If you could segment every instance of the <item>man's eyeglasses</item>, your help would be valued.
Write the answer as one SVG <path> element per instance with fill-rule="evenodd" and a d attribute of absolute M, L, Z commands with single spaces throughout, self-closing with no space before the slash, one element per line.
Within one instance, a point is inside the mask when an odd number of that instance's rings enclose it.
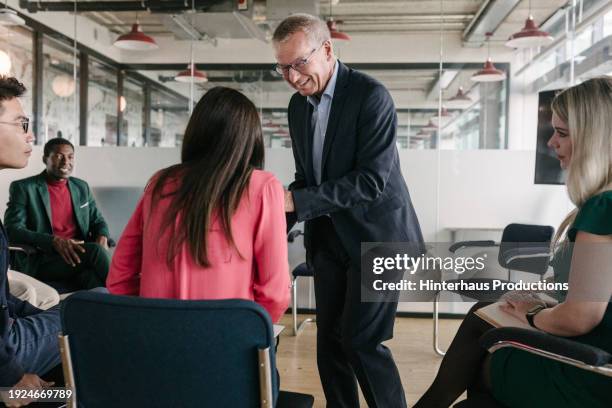
<path fill-rule="evenodd" d="M 322 47 L 324 43 L 317 48 L 314 48 L 307 56 L 298 60 L 291 64 L 281 65 L 283 64 L 276 64 L 275 67 L 276 72 L 280 74 L 280 75 L 284 75 L 288 74 L 290 69 L 292 69 L 302 74 L 306 67 L 306 66 L 310 61 L 310 59 L 314 54 L 317 51 Z"/>
<path fill-rule="evenodd" d="M 24 133 L 27 133 L 29 128 L 29 124 L 30 122 L 29 118 L 22 119 L 24 120 L 13 122 L 0 122 L 0 124 L 7 124 L 17 126 L 21 126 L 23 130 Z"/>

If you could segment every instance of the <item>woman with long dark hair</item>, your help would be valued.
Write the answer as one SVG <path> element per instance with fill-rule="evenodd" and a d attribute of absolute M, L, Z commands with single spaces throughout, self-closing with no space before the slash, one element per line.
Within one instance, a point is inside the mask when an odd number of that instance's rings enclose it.
<path fill-rule="evenodd" d="M 244 298 L 256 301 L 268 310 L 274 322 L 280 319 L 289 302 L 289 283 L 283 186 L 272 174 L 261 170 L 264 160 L 262 129 L 257 111 L 252 102 L 238 91 L 223 87 L 215 87 L 207 92 L 197 104 L 186 128 L 181 155 L 181 163 L 161 170 L 152 177 L 115 250 L 107 282 L 110 293 L 160 298 L 202 299 Z"/>

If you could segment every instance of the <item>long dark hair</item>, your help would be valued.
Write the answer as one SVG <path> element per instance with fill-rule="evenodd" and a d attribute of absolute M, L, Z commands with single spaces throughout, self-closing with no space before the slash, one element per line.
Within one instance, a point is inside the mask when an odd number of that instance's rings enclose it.
<path fill-rule="evenodd" d="M 261 123 L 255 105 L 242 93 L 226 87 L 216 87 L 209 90 L 197 103 L 185 131 L 181 155 L 181 163 L 161 170 L 152 181 L 152 204 L 153 208 L 162 198 L 171 197 L 171 202 L 162 223 L 162 233 L 170 230 L 170 241 L 166 260 L 169 268 L 182 245 L 186 242 L 192 257 L 198 265 L 207 267 L 211 264 L 207 253 L 208 235 L 214 214 L 219 216 L 224 233 L 232 248 L 236 248 L 231 229 L 231 220 L 254 169 L 263 167 L 264 151 Z M 164 185 L 170 179 L 179 180 L 175 191 L 164 191 Z"/>

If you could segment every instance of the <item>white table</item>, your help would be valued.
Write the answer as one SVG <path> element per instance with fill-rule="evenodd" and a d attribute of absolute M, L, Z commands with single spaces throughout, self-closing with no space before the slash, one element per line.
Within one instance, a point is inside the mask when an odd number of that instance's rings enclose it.
<path fill-rule="evenodd" d="M 500 232 L 504 230 L 505 226 L 451 226 L 444 229 L 450 232 L 450 243 L 456 243 L 457 236 L 459 232 L 464 231 L 482 231 L 493 232 L 500 231 Z"/>

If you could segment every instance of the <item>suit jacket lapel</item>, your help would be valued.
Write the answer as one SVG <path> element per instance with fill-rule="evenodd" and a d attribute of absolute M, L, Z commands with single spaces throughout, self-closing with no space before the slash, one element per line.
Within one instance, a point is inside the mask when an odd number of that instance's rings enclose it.
<path fill-rule="evenodd" d="M 85 203 L 81 202 L 82 198 L 81 198 L 79 190 L 74 184 L 74 183 L 70 177 L 68 180 L 68 187 L 70 192 L 73 210 L 77 224 L 81 232 L 83 238 L 87 238 L 87 231 L 84 227 L 85 223 L 83 219 L 83 212 L 80 206 Z"/>
<path fill-rule="evenodd" d="M 49 194 L 46 183 L 45 178 L 45 171 L 39 175 L 37 182 L 37 189 L 41 199 L 45 213 L 46 213 L 49 223 L 52 230 L 52 219 Z"/>
<path fill-rule="evenodd" d="M 343 106 L 346 99 L 346 87 L 348 83 L 349 73 L 349 69 L 338 60 L 337 62 L 339 65 L 335 88 L 325 136 L 321 166 L 322 174 L 323 176 L 327 157 L 329 154 L 333 140 L 335 137 L 337 128 L 342 111 Z"/>
<path fill-rule="evenodd" d="M 307 173 L 307 178 L 308 184 L 315 184 L 315 179 L 313 169 L 313 161 L 312 154 L 313 140 L 312 117 L 313 109 L 312 105 L 308 102 L 307 98 L 304 98 L 304 116 L 305 122 L 303 127 L 304 131 L 305 153 L 305 170 Z"/>

